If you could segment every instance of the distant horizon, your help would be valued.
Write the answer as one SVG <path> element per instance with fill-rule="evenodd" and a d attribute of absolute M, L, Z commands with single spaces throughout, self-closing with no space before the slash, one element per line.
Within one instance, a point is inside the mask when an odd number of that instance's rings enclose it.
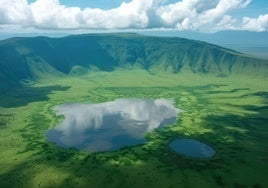
<path fill-rule="evenodd" d="M 71 35 L 92 34 L 119 33 L 135 33 L 150 36 L 172 37 L 176 37 L 185 38 L 192 40 L 197 40 L 206 42 L 218 45 L 238 51 L 244 53 L 262 58 L 268 59 L 268 32 L 263 32 L 241 31 L 219 31 L 215 33 L 203 33 L 191 31 L 172 31 L 150 30 L 144 31 L 138 30 L 140 31 L 131 30 L 133 31 L 103 31 L 93 32 L 71 33 L 58 32 L 40 33 L 7 33 L 0 35 L 0 41 L 6 39 L 16 37 L 33 37 L 42 36 L 56 38 L 63 37 Z"/>

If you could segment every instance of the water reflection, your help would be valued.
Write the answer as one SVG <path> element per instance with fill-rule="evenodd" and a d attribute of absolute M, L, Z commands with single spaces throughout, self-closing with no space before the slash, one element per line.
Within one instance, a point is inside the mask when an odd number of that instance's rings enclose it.
<path fill-rule="evenodd" d="M 164 125 L 174 123 L 176 117 L 180 110 L 174 107 L 172 101 L 161 99 L 152 100 L 152 99 L 147 100 L 143 99 L 119 99 L 114 101 L 98 104 L 83 104 L 79 103 L 65 104 L 55 107 L 56 113 L 58 115 L 62 115 L 66 118 L 56 127 L 46 132 L 46 135 L 49 141 L 55 142 L 58 146 L 65 147 L 74 147 L 80 149 L 84 149 L 92 151 L 105 151 L 116 150 L 122 147 L 139 144 L 144 142 L 144 134 Z"/>
<path fill-rule="evenodd" d="M 183 154 L 187 156 L 201 158 L 208 158 L 214 156 L 216 152 L 213 148 L 206 144 L 194 139 L 175 139 L 177 140 L 173 140 L 169 145 L 170 148 L 176 152 L 179 153 Z"/>

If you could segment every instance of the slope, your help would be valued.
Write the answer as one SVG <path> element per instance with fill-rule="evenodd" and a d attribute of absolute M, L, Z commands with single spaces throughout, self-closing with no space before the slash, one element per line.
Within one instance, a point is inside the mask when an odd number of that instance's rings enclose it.
<path fill-rule="evenodd" d="M 171 71 L 174 73 L 179 73 L 185 70 L 200 74 L 212 74 L 216 76 L 227 76 L 233 74 L 245 74 L 261 76 L 267 76 L 268 65 L 267 60 L 261 60 L 218 46 L 198 41 L 172 37 L 150 37 L 130 33 L 120 34 L 96 34 L 76 35 L 60 38 L 35 37 L 23 38 L 11 38 L 0 42 L 0 79 L 1 87 L 13 85 L 18 85 L 21 80 L 31 80 L 35 81 L 52 77 L 56 77 L 75 73 L 74 75 L 84 74 L 93 67 L 103 71 L 112 71 L 118 68 L 126 68 L 130 69 L 136 67 L 147 70 L 152 70 Z"/>

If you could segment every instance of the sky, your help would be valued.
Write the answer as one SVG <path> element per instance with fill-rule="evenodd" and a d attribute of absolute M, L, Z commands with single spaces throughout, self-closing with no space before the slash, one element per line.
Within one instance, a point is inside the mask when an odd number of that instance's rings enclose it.
<path fill-rule="evenodd" d="M 17 32 L 29 32 L 66 31 L 71 32 L 84 31 L 123 31 L 134 30 L 191 31 L 209 33 L 225 30 L 262 32 L 268 32 L 268 0 L 0 0 L 0 33 Z"/>

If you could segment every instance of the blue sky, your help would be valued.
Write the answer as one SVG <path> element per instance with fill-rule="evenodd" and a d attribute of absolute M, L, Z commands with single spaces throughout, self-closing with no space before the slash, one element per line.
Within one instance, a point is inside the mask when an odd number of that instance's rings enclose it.
<path fill-rule="evenodd" d="M 82 9 L 89 7 L 94 8 L 109 9 L 118 7 L 123 2 L 129 2 L 132 0 L 60 0 L 59 2 L 64 5 L 69 6 L 76 6 L 81 8 Z M 253 16 L 255 17 L 261 14 L 267 14 L 268 12 L 268 1 L 264 0 L 253 0 L 248 6 L 247 8 L 239 10 L 236 10 L 231 13 L 237 17 L 249 16 Z M 167 0 L 165 4 L 173 3 L 178 2 L 178 0 Z M 33 2 L 37 0 L 35 0 L 28 0 L 28 2 Z"/>
<path fill-rule="evenodd" d="M 22 32 L 45 31 L 88 31 L 93 30 L 97 31 L 118 30 L 122 31 L 127 30 L 164 30 L 187 31 L 187 30 L 208 33 L 226 30 L 237 30 L 261 32 L 268 31 L 268 0 L 11 0 L 0 0 L 0 32 Z"/>
<path fill-rule="evenodd" d="M 67 6 L 75 6 L 79 7 L 83 9 L 89 7 L 94 8 L 109 9 L 118 7 L 123 2 L 130 2 L 130 0 L 96 0 L 60 0 L 60 3 Z M 37 0 L 35 0 L 28 0 L 28 2 L 33 2 Z"/>
<path fill-rule="evenodd" d="M 238 9 L 233 11 L 233 15 L 237 17 L 241 18 L 245 16 L 254 17 L 258 17 L 258 15 L 268 14 L 268 1 L 264 0 L 253 0 L 246 8 L 242 9 Z"/>

